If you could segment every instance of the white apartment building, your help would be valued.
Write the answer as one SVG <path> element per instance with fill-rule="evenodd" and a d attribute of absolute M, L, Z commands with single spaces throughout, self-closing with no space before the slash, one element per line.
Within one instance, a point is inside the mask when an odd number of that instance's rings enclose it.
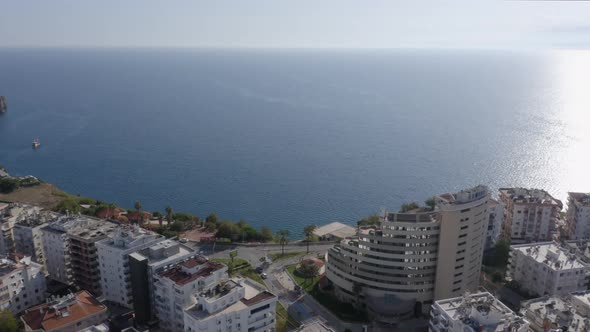
<path fill-rule="evenodd" d="M 485 246 L 485 250 L 493 249 L 499 239 L 502 232 L 502 228 L 504 213 L 504 205 L 496 200 L 490 198 L 488 207 L 489 219 L 487 228 L 487 232 Z"/>
<path fill-rule="evenodd" d="M 481 331 L 490 332 L 528 332 L 529 325 L 528 321 L 519 316 L 488 292 L 481 292 L 473 294 L 467 294 L 463 296 L 436 301 L 433 305 L 430 313 L 429 332 L 477 332 Z"/>
<path fill-rule="evenodd" d="M 95 243 L 104 238 L 114 230 L 116 225 L 104 220 L 84 216 L 79 215 L 63 215 L 41 228 L 44 255 L 49 278 L 68 285 L 75 285 L 82 289 L 86 289 L 96 296 L 100 295 L 99 271 L 98 267 Z"/>
<path fill-rule="evenodd" d="M 568 195 L 567 224 L 569 239 L 590 239 L 590 194 L 588 193 L 569 192 Z"/>
<path fill-rule="evenodd" d="M 101 287 L 103 291 L 103 297 L 107 300 L 131 309 L 133 306 L 133 299 L 131 281 L 131 271 L 129 259 L 129 254 L 149 247 L 164 240 L 164 237 L 153 232 L 143 229 L 136 225 L 125 225 L 117 228 L 115 232 L 109 237 L 100 241 L 96 242 L 101 280 Z"/>
<path fill-rule="evenodd" d="M 3 258 L 0 259 L 0 310 L 8 310 L 15 314 L 19 313 L 32 306 L 41 303 L 45 300 L 46 282 L 42 266 L 39 264 L 31 261 L 30 257 L 24 257 L 12 255 L 11 259 Z"/>
<path fill-rule="evenodd" d="M 206 291 L 197 294 L 197 303 L 184 311 L 184 332 L 223 332 L 227 331 L 244 332 L 270 332 L 275 330 L 275 311 L 278 298 L 259 284 L 247 279 L 229 279 Z"/>
<path fill-rule="evenodd" d="M 485 185 L 454 193 L 448 193 L 437 196 L 434 212 L 420 209 L 406 213 L 385 213 L 380 224 L 374 227 L 361 230 L 357 239 L 346 239 L 327 252 L 326 276 L 333 283 L 336 295 L 341 301 L 354 303 L 358 300 L 360 305 L 365 307 L 372 319 L 387 324 L 397 324 L 402 320 L 420 312 L 427 312 L 433 300 L 459 295 L 468 290 L 475 290 L 478 286 L 483 252 L 489 217 L 487 208 L 490 195 Z"/>
<path fill-rule="evenodd" d="M 590 307 L 588 301 L 588 296 L 590 296 L 590 292 L 584 292 L 580 293 L 576 293 L 566 296 L 547 296 L 522 302 L 520 312 L 530 323 L 530 329 L 535 332 L 557 331 L 580 332 L 585 332 L 590 330 Z"/>
<path fill-rule="evenodd" d="M 503 234 L 505 238 L 509 238 L 513 244 L 547 241 L 551 241 L 556 234 L 559 215 L 562 208 L 562 202 L 554 198 L 544 190 L 536 189 L 514 188 L 501 188 L 499 199 L 504 205 L 504 219 Z"/>
<path fill-rule="evenodd" d="M 197 256 L 173 265 L 169 268 L 155 275 L 153 284 L 156 315 L 159 320 L 159 324 L 160 328 L 169 331 L 184 331 L 184 310 L 189 308 L 197 303 L 197 298 L 199 293 L 212 288 L 218 284 L 221 280 L 227 279 L 227 267 L 223 264 L 209 261 L 205 258 L 201 256 Z"/>
<path fill-rule="evenodd" d="M 517 281 L 520 285 L 521 289 L 531 294 L 539 296 L 550 295 L 566 295 L 572 292 L 586 290 L 588 287 L 588 281 L 590 277 L 590 265 L 581 260 L 577 255 L 566 248 L 558 245 L 552 242 L 512 245 L 507 272 L 507 279 Z"/>
<path fill-rule="evenodd" d="M 14 247 L 13 228 L 16 221 L 18 215 L 23 211 L 23 207 L 21 204 L 13 203 L 6 203 L 0 202 L 0 256 L 5 256 L 10 254 L 14 251 Z"/>
<path fill-rule="evenodd" d="M 32 260 L 43 265 L 45 270 L 45 261 L 42 237 L 42 228 L 59 217 L 59 214 L 37 207 L 29 206 L 28 209 L 24 209 L 16 218 L 13 228 L 13 235 L 16 252 L 26 256 L 30 256 Z"/>
<path fill-rule="evenodd" d="M 165 269 L 169 268 L 179 262 L 195 257 L 197 255 L 192 248 L 172 240 L 167 239 L 157 243 L 145 249 L 129 254 L 130 272 L 133 301 L 133 306 L 135 314 L 135 323 L 142 325 L 147 325 L 155 320 L 154 280 L 157 274 Z"/>

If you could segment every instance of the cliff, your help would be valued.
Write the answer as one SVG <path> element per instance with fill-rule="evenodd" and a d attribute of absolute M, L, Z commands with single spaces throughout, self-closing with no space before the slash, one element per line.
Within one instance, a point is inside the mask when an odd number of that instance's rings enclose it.
<path fill-rule="evenodd" d="M 0 96 L 0 113 L 3 113 L 7 111 L 7 109 L 6 98 L 4 96 Z"/>

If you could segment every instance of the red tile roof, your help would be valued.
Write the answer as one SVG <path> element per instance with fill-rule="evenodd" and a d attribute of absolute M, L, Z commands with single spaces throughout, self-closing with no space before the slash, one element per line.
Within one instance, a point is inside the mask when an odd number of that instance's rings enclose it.
<path fill-rule="evenodd" d="M 50 304 L 43 304 L 26 310 L 22 317 L 25 323 L 33 330 L 41 330 L 48 331 L 63 327 L 85 318 L 89 318 L 107 311 L 106 307 L 99 302 L 89 293 L 83 290 L 75 294 L 76 301 L 68 306 L 69 315 L 63 316 L 51 308 Z"/>

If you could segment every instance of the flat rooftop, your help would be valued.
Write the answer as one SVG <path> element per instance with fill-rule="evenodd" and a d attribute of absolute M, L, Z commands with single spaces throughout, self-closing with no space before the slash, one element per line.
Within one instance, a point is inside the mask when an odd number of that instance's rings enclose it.
<path fill-rule="evenodd" d="M 527 323 L 510 309 L 488 292 L 480 292 L 482 293 L 469 294 L 459 297 L 437 301 L 435 303 L 436 310 L 442 310 L 451 320 L 462 322 L 465 326 L 469 326 L 475 331 L 484 331 L 488 332 L 505 331 L 522 326 Z"/>
<path fill-rule="evenodd" d="M 446 204 L 455 205 L 464 204 L 470 202 L 475 201 L 484 197 L 490 192 L 487 187 L 483 185 L 479 185 L 474 187 L 462 190 L 456 193 L 447 193 L 441 194 L 437 196 L 437 204 Z"/>
<path fill-rule="evenodd" d="M 568 192 L 569 198 L 575 202 L 583 206 L 589 206 L 590 208 L 590 193 L 570 192 Z"/>
<path fill-rule="evenodd" d="M 584 328 L 584 321 L 588 318 L 580 315 L 573 310 L 572 309 L 572 305 L 567 301 L 560 297 L 552 297 L 546 296 L 540 298 L 529 300 L 521 303 L 521 313 L 534 325 L 539 328 L 543 328 L 544 320 L 545 318 L 555 325 L 551 328 L 560 328 L 564 326 L 568 326 L 568 332 L 579 332 L 586 331 Z"/>
<path fill-rule="evenodd" d="M 221 269 L 226 266 L 221 263 L 209 261 L 205 261 L 194 266 L 194 262 L 200 262 L 202 259 L 202 257 L 198 256 L 177 264 L 171 268 L 161 272 L 159 274 L 160 277 L 167 278 L 179 285 L 184 285 L 196 280 L 206 277 L 210 275 L 214 272 Z M 191 273 L 182 267 L 188 264 L 192 268 L 200 265 L 201 266 L 195 273 Z"/>
<path fill-rule="evenodd" d="M 316 228 L 313 233 L 317 236 L 321 237 L 327 235 L 331 235 L 335 237 L 342 238 L 350 237 L 356 235 L 356 228 L 339 222 L 333 222 L 326 225 Z"/>
<path fill-rule="evenodd" d="M 567 249 L 552 242 L 542 242 L 544 243 L 539 243 L 516 245 L 511 245 L 511 250 L 515 251 L 519 251 L 523 254 L 534 259 L 536 262 L 544 264 L 550 268 L 557 271 L 558 270 L 577 269 L 589 267 L 578 255 L 572 253 Z"/>
<path fill-rule="evenodd" d="M 531 189 L 516 187 L 518 188 L 499 188 L 500 193 L 507 197 L 511 199 L 513 203 L 520 204 L 535 204 L 552 205 L 561 207 L 562 205 L 561 201 L 557 200 L 546 191 L 542 189 Z"/>

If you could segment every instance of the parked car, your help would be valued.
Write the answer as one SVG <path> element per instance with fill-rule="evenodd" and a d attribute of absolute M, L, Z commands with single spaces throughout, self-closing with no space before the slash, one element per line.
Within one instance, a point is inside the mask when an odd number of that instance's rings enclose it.
<path fill-rule="evenodd" d="M 268 277 L 267 273 L 261 273 L 260 275 L 262 279 L 267 279 Z"/>

